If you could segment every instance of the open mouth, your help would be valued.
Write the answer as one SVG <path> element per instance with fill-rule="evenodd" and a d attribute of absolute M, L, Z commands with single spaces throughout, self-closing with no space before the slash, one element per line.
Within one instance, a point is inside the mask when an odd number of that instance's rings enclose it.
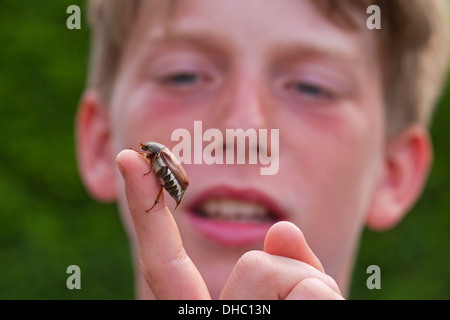
<path fill-rule="evenodd" d="M 200 197 L 193 204 L 188 212 L 188 219 L 195 230 L 207 239 L 222 245 L 233 246 L 245 246 L 263 242 L 268 229 L 275 223 L 283 219 L 283 215 L 273 200 L 264 194 L 256 190 L 252 189 L 238 190 L 225 187 L 221 187 L 208 190 Z"/>
<path fill-rule="evenodd" d="M 268 223 L 277 221 L 276 216 L 264 204 L 242 200 L 239 200 L 227 198 L 220 198 L 216 199 L 210 199 L 202 203 L 193 210 L 198 215 L 205 218 L 227 221 L 234 221 L 238 223 Z"/>

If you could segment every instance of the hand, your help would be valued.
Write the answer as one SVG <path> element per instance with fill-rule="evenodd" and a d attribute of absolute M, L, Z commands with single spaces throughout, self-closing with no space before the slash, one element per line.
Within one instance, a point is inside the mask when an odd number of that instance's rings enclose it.
<path fill-rule="evenodd" d="M 211 299 L 206 285 L 199 272 L 184 250 L 178 229 L 171 213 L 165 203 L 163 194 L 159 203 L 147 214 L 146 210 L 152 206 L 160 188 L 154 174 L 143 176 L 148 170 L 148 162 L 135 152 L 130 150 L 123 150 L 117 157 L 118 166 L 124 178 L 127 198 L 139 245 L 142 273 L 157 299 Z M 280 222 L 271 227 L 265 238 L 264 251 L 250 251 L 243 255 L 237 263 L 222 292 L 221 299 L 343 299 L 338 287 L 330 276 L 326 275 L 320 262 L 308 246 L 302 233 L 296 226 L 288 222 Z"/>

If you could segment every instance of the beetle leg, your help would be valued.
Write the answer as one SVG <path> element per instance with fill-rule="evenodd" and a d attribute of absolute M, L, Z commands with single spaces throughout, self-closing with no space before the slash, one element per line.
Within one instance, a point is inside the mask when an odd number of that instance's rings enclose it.
<path fill-rule="evenodd" d="M 145 154 L 145 152 L 138 150 L 137 150 L 133 148 L 129 148 L 129 150 L 132 150 L 140 154 Z"/>
<path fill-rule="evenodd" d="M 142 151 L 137 150 L 133 148 L 129 148 L 129 150 L 132 150 L 136 152 L 141 155 L 145 155 L 146 160 L 147 159 L 150 159 L 150 168 L 148 172 L 143 175 L 145 176 L 151 173 L 153 166 L 156 157 L 151 157 L 153 158 L 148 157 L 148 152 Z"/>
<path fill-rule="evenodd" d="M 156 157 L 152 157 L 150 160 L 150 168 L 148 172 L 143 175 L 145 176 L 151 173 L 152 171 L 153 166 L 156 160 Z"/>
<path fill-rule="evenodd" d="M 143 174 L 145 175 L 143 176 L 145 176 L 151 173 L 152 171 L 152 166 L 150 166 L 150 168 L 148 172 Z"/>
<path fill-rule="evenodd" d="M 159 200 L 162 194 L 163 190 L 163 185 L 161 185 L 161 187 L 156 199 L 153 205 L 150 209 L 146 210 L 146 214 L 147 213 L 153 209 L 156 205 L 157 204 L 159 203 Z"/>

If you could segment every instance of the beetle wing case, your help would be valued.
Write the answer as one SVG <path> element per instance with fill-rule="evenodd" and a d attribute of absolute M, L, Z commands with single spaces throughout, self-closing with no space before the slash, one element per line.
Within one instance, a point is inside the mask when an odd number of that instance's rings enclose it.
<path fill-rule="evenodd" d="M 181 164 L 175 156 L 166 148 L 165 148 L 160 152 L 160 156 L 163 161 L 173 174 L 180 185 L 180 186 L 184 192 L 185 191 L 189 184 L 189 183 L 186 172 L 185 171 Z"/>

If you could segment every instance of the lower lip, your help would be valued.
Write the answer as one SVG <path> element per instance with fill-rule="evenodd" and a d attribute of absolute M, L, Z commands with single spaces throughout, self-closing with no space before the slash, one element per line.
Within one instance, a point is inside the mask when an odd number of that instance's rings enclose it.
<path fill-rule="evenodd" d="M 244 247 L 262 243 L 267 232 L 274 223 L 259 223 L 245 222 L 227 221 L 204 218 L 192 213 L 187 213 L 187 219 L 192 226 L 196 231 L 207 239 L 221 245 L 233 247 Z"/>

